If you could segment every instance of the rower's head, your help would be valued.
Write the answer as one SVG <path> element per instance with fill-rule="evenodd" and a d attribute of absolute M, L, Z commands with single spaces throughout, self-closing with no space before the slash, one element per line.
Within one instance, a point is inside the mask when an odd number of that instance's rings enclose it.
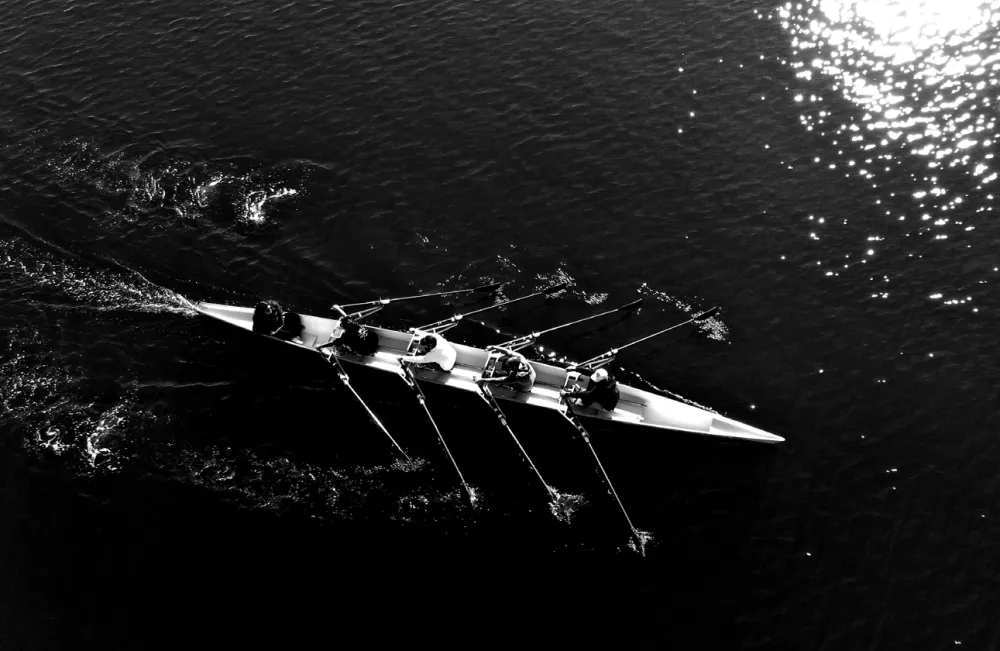
<path fill-rule="evenodd" d="M 508 355 L 502 365 L 504 371 L 508 373 L 512 373 L 516 372 L 522 368 L 522 362 L 521 358 L 515 355 Z"/>
<path fill-rule="evenodd" d="M 419 343 L 424 349 L 428 351 L 432 350 L 436 347 L 437 341 L 436 336 L 429 334 L 420 339 Z"/>
<path fill-rule="evenodd" d="M 594 382 L 598 383 L 602 382 L 606 382 L 610 376 L 607 370 L 603 368 L 599 368 L 591 375 L 590 379 Z"/>

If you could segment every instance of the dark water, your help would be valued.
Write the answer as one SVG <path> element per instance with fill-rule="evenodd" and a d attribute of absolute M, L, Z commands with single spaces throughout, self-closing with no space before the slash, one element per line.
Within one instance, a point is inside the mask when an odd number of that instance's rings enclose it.
<path fill-rule="evenodd" d="M 997 241 L 994 145 L 1000 62 L 996 10 L 988 3 L 823 0 L 767 7 L 748 2 L 218 2 L 11 2 L 0 5 L 0 229 L 2 517 L 0 524 L 0 646 L 5 649 L 142 648 L 277 643 L 284 647 L 417 640 L 466 646 L 543 639 L 549 644 L 620 640 L 684 649 L 988 649 L 1000 645 L 997 492 Z M 670 334 L 620 358 L 630 384 L 660 387 L 788 438 L 773 448 L 595 425 L 594 442 L 635 524 L 653 537 L 644 559 L 629 549 L 627 530 L 583 446 L 555 414 L 512 411 L 511 422 L 550 483 L 586 499 L 569 527 L 551 517 L 538 482 L 481 403 L 430 388 L 428 398 L 458 461 L 484 501 L 470 512 L 443 451 L 401 381 L 357 371 L 355 386 L 418 461 L 405 466 L 322 364 L 244 339 L 194 316 L 182 298 L 246 304 L 270 297 L 302 312 L 327 315 L 330 304 L 503 281 L 509 298 L 559 279 L 575 283 L 566 298 L 490 313 L 452 337 L 478 346 L 568 320 L 645 295 L 650 299 L 637 317 L 551 335 L 545 350 L 580 360 L 718 304 L 723 311 L 711 330 Z M 400 304 L 379 314 L 382 325 L 406 326 L 442 318 L 467 301 Z"/>

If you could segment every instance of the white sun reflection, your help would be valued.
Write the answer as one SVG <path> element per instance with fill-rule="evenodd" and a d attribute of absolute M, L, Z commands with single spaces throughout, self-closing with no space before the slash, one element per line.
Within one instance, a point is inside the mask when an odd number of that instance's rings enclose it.
<path fill-rule="evenodd" d="M 998 169 L 994 156 L 1000 100 L 1000 0 L 801 0 L 784 4 L 775 16 L 791 39 L 792 55 L 785 63 L 793 69 L 799 82 L 789 89 L 788 99 L 799 108 L 799 119 L 805 130 L 820 137 L 832 147 L 831 155 L 814 158 L 812 167 L 863 181 L 872 204 L 869 211 L 857 215 L 869 230 L 854 257 L 860 264 L 879 265 L 884 237 L 892 238 L 891 245 L 912 260 L 924 257 L 916 245 L 955 249 L 959 241 L 966 246 L 977 233 L 978 220 L 992 212 Z M 971 297 L 941 297 L 930 299 L 946 305 L 969 305 Z M 812 227 L 808 237 L 817 241 L 829 234 Z"/>
<path fill-rule="evenodd" d="M 865 158 L 847 163 L 863 177 L 873 181 L 903 151 L 925 159 L 928 170 L 917 182 L 913 198 L 931 200 L 941 210 L 951 210 L 964 199 L 939 185 L 937 171 L 958 168 L 974 178 L 977 190 L 997 180 L 993 149 L 1000 79 L 1000 0 L 815 0 L 785 4 L 778 12 L 782 25 L 791 35 L 796 55 L 791 63 L 801 80 L 810 81 L 817 75 L 833 80 L 833 88 L 864 111 L 860 120 L 849 119 L 839 125 L 829 110 L 809 110 L 800 118 L 809 131 L 818 131 L 835 137 L 834 144 L 854 143 Z M 793 100 L 806 106 L 824 101 L 813 94 L 796 93 Z"/>

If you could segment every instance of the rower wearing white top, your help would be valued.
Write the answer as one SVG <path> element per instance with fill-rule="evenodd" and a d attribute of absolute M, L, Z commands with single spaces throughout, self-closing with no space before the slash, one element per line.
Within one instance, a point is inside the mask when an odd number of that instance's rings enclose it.
<path fill-rule="evenodd" d="M 418 341 L 418 347 L 423 350 L 423 354 L 403 356 L 399 357 L 400 362 L 405 362 L 430 366 L 436 370 L 450 372 L 455 365 L 457 357 L 457 349 L 440 335 L 431 333 L 424 336 Z"/>

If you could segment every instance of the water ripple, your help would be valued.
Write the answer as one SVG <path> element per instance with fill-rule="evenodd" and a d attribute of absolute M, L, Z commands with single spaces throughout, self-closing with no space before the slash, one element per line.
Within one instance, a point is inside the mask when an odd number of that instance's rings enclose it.
<path fill-rule="evenodd" d="M 847 269 L 868 265 L 875 299 L 890 298 L 886 287 L 891 275 L 877 259 L 886 252 L 911 263 L 935 255 L 938 248 L 953 254 L 982 242 L 979 230 L 990 225 L 994 207 L 996 108 L 1000 100 L 1000 3 L 975 0 L 864 1 L 852 0 L 815 0 L 782 5 L 776 17 L 791 38 L 792 58 L 784 62 L 794 70 L 799 84 L 789 91 L 799 107 L 802 128 L 827 140 L 834 150 L 828 158 L 818 156 L 804 165 L 862 181 L 876 197 L 861 218 L 867 232 L 860 253 L 821 265 L 826 276 L 837 277 Z M 830 214 L 809 214 L 809 238 L 819 243 L 849 221 Z M 967 304 L 969 286 L 989 283 L 993 278 L 981 274 L 971 281 L 954 280 L 942 297 L 946 306 Z M 855 108 L 850 111 L 823 90 L 828 87 Z M 924 296 L 940 294 L 932 287 Z"/>

